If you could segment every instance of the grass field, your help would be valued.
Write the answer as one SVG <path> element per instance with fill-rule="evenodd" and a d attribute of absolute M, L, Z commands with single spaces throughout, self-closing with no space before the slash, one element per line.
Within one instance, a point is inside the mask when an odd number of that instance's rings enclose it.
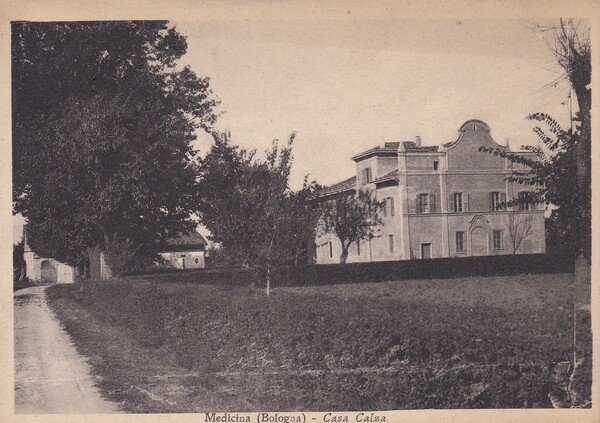
<path fill-rule="evenodd" d="M 247 288 L 153 282 L 138 280 L 88 283 L 81 292 L 74 286 L 58 285 L 47 290 L 51 305 L 98 376 L 103 394 L 120 403 L 127 412 L 152 412 L 338 410 L 370 410 L 430 408 L 489 408 L 552 407 L 551 396 L 556 405 L 570 406 L 566 385 L 579 405 L 589 399 L 591 386 L 591 337 L 589 312 L 581 312 L 578 323 L 579 357 L 587 357 L 572 378 L 567 361 L 572 359 L 573 315 L 572 274 L 545 275 L 394 282 L 297 288 L 277 288 L 268 299 L 262 291 Z"/>

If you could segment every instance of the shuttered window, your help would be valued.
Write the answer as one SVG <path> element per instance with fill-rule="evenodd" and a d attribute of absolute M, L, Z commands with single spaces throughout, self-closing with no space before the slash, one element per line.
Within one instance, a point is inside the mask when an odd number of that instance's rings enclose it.
<path fill-rule="evenodd" d="M 432 213 L 436 212 L 436 196 L 433 194 L 419 194 L 416 199 L 416 205 L 417 213 Z"/>
<path fill-rule="evenodd" d="M 506 205 L 506 195 L 504 192 L 498 191 L 496 192 L 491 192 L 489 201 L 490 207 L 489 206 L 490 211 L 499 211 L 504 209 Z"/>
<path fill-rule="evenodd" d="M 463 231 L 460 231 L 456 232 L 456 251 L 459 252 L 465 252 L 464 237 L 465 232 Z"/>
<path fill-rule="evenodd" d="M 518 193 L 519 205 L 519 210 L 531 210 L 531 201 L 529 197 L 530 193 L 526 191 L 522 191 Z"/>
<path fill-rule="evenodd" d="M 452 207 L 452 211 L 455 212 L 462 212 L 463 210 L 463 194 L 461 193 L 454 193 L 453 196 Z"/>

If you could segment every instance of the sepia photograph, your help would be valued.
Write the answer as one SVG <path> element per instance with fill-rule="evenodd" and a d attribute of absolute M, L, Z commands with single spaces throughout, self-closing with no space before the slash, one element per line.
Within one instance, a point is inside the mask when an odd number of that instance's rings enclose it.
<path fill-rule="evenodd" d="M 306 412 L 318 412 L 318 422 L 386 422 L 391 410 L 592 408 L 592 318 L 591 295 L 592 221 L 591 22 L 584 17 L 545 19 L 411 18 L 363 19 L 344 9 L 344 18 L 212 19 L 191 15 L 186 19 L 118 20 L 11 20 L 10 25 L 14 384 L 15 415 L 200 413 L 206 422 L 307 422 Z"/>

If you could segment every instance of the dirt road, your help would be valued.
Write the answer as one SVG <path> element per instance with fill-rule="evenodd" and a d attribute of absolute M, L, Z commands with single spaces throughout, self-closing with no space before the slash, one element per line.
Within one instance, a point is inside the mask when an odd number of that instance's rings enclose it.
<path fill-rule="evenodd" d="M 89 366 L 82 356 L 78 354 L 68 335 L 60 326 L 58 321 L 46 304 L 44 291 L 45 287 L 32 287 L 17 291 L 14 296 L 15 362 L 15 414 L 86 413 L 118 413 L 117 405 L 103 399 L 94 385 L 94 380 L 90 374 Z"/>

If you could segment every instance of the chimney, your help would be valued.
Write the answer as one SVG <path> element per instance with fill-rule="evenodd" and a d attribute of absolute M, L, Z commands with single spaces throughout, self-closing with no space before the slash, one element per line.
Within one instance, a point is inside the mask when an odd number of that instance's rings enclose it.
<path fill-rule="evenodd" d="M 418 134 L 415 138 L 415 143 L 417 147 L 421 147 L 421 136 L 419 135 Z"/>

